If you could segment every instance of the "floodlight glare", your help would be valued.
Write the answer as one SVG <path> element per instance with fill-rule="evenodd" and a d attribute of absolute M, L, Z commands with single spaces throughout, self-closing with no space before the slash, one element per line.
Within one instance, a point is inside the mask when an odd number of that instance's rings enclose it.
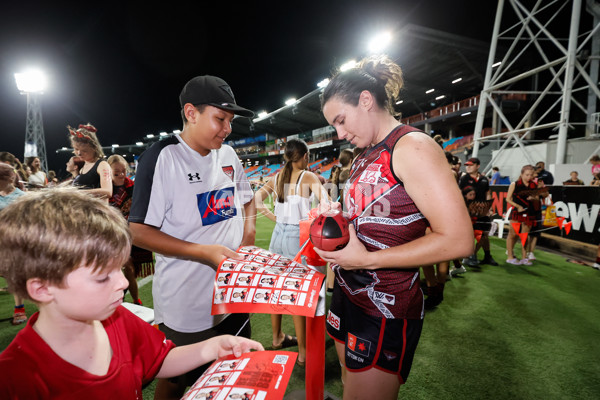
<path fill-rule="evenodd" d="M 173 130 L 174 135 L 175 134 L 177 134 L 181 133 L 181 130 L 177 129 L 175 130 Z"/>
<path fill-rule="evenodd" d="M 152 138 L 155 136 L 152 134 L 147 134 L 146 137 L 148 138 Z"/>
<path fill-rule="evenodd" d="M 465 112 L 467 113 L 462 113 L 461 116 L 467 116 L 471 114 L 471 112 Z"/>
<path fill-rule="evenodd" d="M 357 63 L 355 60 L 351 60 L 341 65 L 340 70 L 342 72 L 355 67 Z"/>
<path fill-rule="evenodd" d="M 143 142 L 136 142 L 136 145 L 139 146 L 143 146 Z"/>
<path fill-rule="evenodd" d="M 376 52 L 380 52 L 388 46 L 391 41 L 392 37 L 391 32 L 384 32 L 374 37 L 369 43 L 368 46 L 369 51 L 376 53 Z"/>
<path fill-rule="evenodd" d="M 47 80 L 45 75 L 41 71 L 32 69 L 26 71 L 22 73 L 16 73 L 14 74 L 17 87 L 21 93 L 41 93 L 46 89 L 47 85 Z"/>
<path fill-rule="evenodd" d="M 160 131 L 159 136 L 166 136 L 169 135 L 165 132 L 161 132 Z"/>
<path fill-rule="evenodd" d="M 400 100 L 396 102 L 396 105 L 399 105 L 403 103 L 403 100 Z"/>
<path fill-rule="evenodd" d="M 459 82 L 462 81 L 462 78 L 458 78 L 454 80 L 450 83 L 455 84 Z"/>
<path fill-rule="evenodd" d="M 258 113 L 258 118 L 263 118 L 267 116 L 269 114 L 265 111 L 262 111 Z"/>
<path fill-rule="evenodd" d="M 497 67 L 501 65 L 501 62 L 497 62 L 492 65 L 493 68 Z"/>
<path fill-rule="evenodd" d="M 446 97 L 445 95 L 441 95 L 439 96 L 438 96 L 434 99 L 436 100 L 440 100 Z"/>
<path fill-rule="evenodd" d="M 285 105 L 289 106 L 294 104 L 296 101 L 296 99 L 295 98 L 291 98 L 285 101 Z"/>
<path fill-rule="evenodd" d="M 317 83 L 317 87 L 319 88 L 323 88 L 327 86 L 330 80 L 328 79 L 330 78 L 326 78 L 321 81 Z"/>
<path fill-rule="evenodd" d="M 425 92 L 427 94 L 431 93 L 435 91 L 435 89 L 430 89 Z"/>
<path fill-rule="evenodd" d="M 119 147 L 119 144 L 112 144 L 112 147 L 115 148 Z"/>

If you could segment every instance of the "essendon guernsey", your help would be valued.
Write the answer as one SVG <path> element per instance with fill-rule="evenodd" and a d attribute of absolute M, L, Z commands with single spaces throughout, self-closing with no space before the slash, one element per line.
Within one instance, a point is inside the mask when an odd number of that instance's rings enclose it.
<path fill-rule="evenodd" d="M 362 153 L 354 162 L 345 189 L 345 204 L 359 238 L 370 252 L 400 245 L 424 236 L 428 222 L 420 212 L 391 168 L 392 152 L 397 141 L 408 132 L 418 131 L 410 126 L 402 125 L 391 132 L 385 140 Z M 423 297 L 420 288 L 418 268 L 406 269 L 386 269 L 346 271 L 334 265 L 337 280 L 349 299 L 367 313 L 378 317 L 419 319 L 423 317 Z"/>

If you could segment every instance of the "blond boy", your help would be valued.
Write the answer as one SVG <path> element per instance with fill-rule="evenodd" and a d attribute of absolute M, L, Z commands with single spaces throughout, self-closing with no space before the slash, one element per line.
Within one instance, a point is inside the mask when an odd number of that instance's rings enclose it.
<path fill-rule="evenodd" d="M 13 341 L 0 355 L 0 398 L 21 399 L 52 398 L 70 399 L 95 398 L 142 399 L 142 386 L 156 377 L 169 377 L 179 375 L 220 356 L 233 353 L 237 356 L 252 349 L 263 349 L 259 343 L 247 339 L 230 336 L 219 336 L 203 342 L 177 348 L 158 331 L 122 307 L 123 291 L 128 284 L 120 268 L 128 258 L 131 246 L 131 237 L 125 220 L 116 209 L 84 193 L 66 189 L 54 189 L 24 196 L 0 212 L 0 272 L 8 282 L 9 290 L 36 303 L 39 309 Z"/>

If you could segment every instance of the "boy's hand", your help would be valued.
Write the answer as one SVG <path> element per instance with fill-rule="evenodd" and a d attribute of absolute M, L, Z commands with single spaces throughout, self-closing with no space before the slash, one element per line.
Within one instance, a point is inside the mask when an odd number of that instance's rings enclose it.
<path fill-rule="evenodd" d="M 252 350 L 264 351 L 264 348 L 261 343 L 246 338 L 229 335 L 223 335 L 214 338 L 216 341 L 217 351 L 215 359 L 232 354 L 236 357 L 240 357 L 244 353 L 249 352 Z"/>
<path fill-rule="evenodd" d="M 224 246 L 220 245 L 202 245 L 202 254 L 199 259 L 216 270 L 218 266 L 224 259 L 229 258 L 236 260 L 243 260 L 243 258 L 237 253 Z"/>

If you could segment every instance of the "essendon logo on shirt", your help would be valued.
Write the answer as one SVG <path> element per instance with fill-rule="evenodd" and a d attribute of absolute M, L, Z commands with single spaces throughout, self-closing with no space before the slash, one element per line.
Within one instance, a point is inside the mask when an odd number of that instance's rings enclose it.
<path fill-rule="evenodd" d="M 340 329 L 340 318 L 329 310 L 328 312 L 327 319 L 327 323 L 335 329 L 338 330 Z"/>
<path fill-rule="evenodd" d="M 378 183 L 382 175 L 381 170 L 382 165 L 378 164 L 371 164 L 365 169 L 359 178 L 359 182 L 374 185 Z"/>
<path fill-rule="evenodd" d="M 204 226 L 214 224 L 236 216 L 236 210 L 234 202 L 234 187 L 221 189 L 203 193 L 197 195 L 197 199 L 198 209 Z"/>
<path fill-rule="evenodd" d="M 231 166 L 222 166 L 222 168 L 223 172 L 231 179 L 232 182 L 234 179 L 234 170 L 233 166 L 229 165 Z"/>
<path fill-rule="evenodd" d="M 348 332 L 347 343 L 347 347 L 354 352 L 367 357 L 369 356 L 371 343 L 370 341 L 363 339 L 352 334 Z"/>

